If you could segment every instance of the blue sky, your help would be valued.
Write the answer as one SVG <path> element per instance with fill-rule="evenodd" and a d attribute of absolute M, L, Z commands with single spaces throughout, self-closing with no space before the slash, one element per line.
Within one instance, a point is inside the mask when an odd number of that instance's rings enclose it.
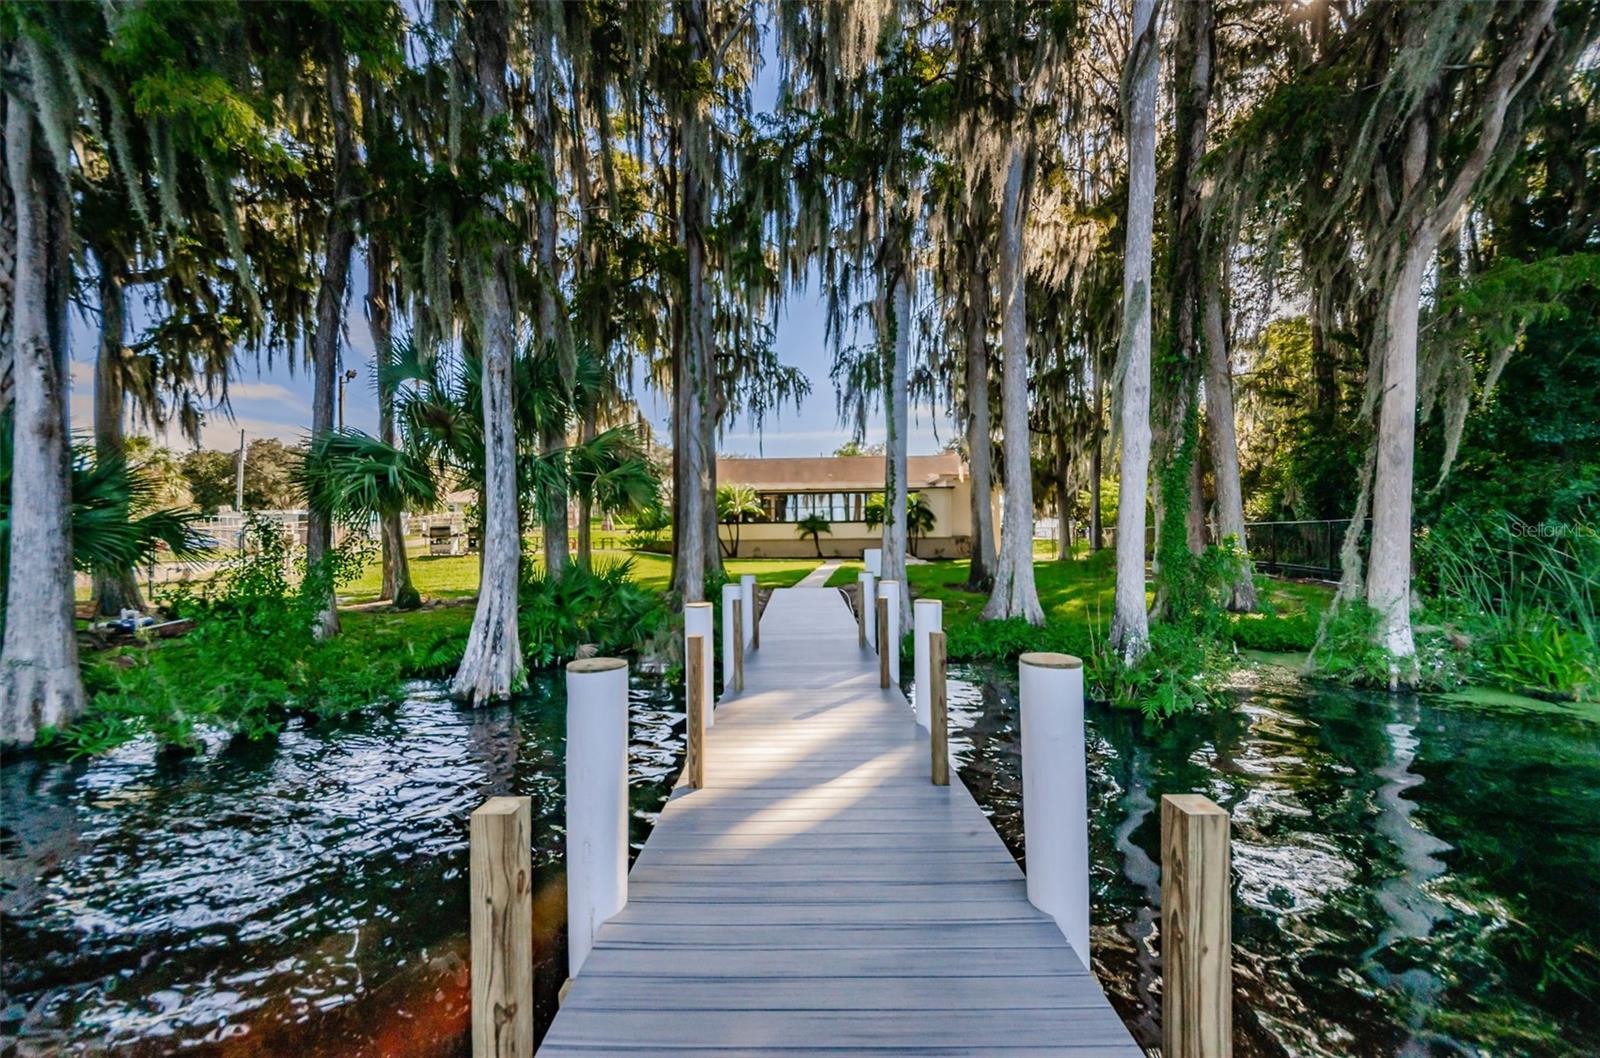
<path fill-rule="evenodd" d="M 798 368 L 811 380 L 812 392 L 797 411 L 789 408 L 768 419 L 760 432 L 745 418 L 729 423 L 717 449 L 723 454 L 790 456 L 828 454 L 849 439 L 849 430 L 838 423 L 835 392 L 829 374 L 831 356 L 825 340 L 824 301 L 818 283 L 788 294 L 776 329 L 776 349 L 783 362 Z M 202 430 L 202 447 L 231 449 L 237 445 L 241 427 L 248 437 L 276 437 L 287 441 L 301 439 L 309 429 L 312 389 L 306 365 L 280 361 L 269 369 L 245 360 L 230 385 L 231 413 L 220 410 L 209 416 Z M 342 347 L 343 366 L 357 369 L 360 377 L 346 388 L 346 425 L 370 432 L 376 432 L 376 397 L 373 384 L 374 351 L 359 295 L 348 298 Z M 74 316 L 72 323 L 73 354 L 71 408 L 73 430 L 87 435 L 92 425 L 93 363 L 97 341 L 94 321 Z M 913 407 L 908 441 L 911 454 L 936 452 L 953 434 L 949 417 L 929 407 Z M 777 96 L 778 76 L 769 36 L 764 49 L 765 61 L 754 86 L 753 101 L 758 110 L 771 109 Z M 634 394 L 660 437 L 668 437 L 669 398 L 645 388 Z M 359 244 L 353 262 L 350 291 L 361 292 L 367 288 L 364 262 Z M 880 412 L 868 422 L 867 443 L 884 441 L 884 419 Z M 188 448 L 188 443 L 174 435 L 162 439 L 173 447 Z M 138 322 L 137 298 L 129 313 Z"/>

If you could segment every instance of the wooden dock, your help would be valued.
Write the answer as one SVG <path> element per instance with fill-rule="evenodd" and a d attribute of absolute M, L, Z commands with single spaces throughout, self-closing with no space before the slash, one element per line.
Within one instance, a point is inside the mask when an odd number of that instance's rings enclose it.
<path fill-rule="evenodd" d="M 1144 1058 L 1056 922 L 1029 904 L 1022 872 L 957 776 L 941 787 L 930 782 L 929 738 L 898 689 L 880 690 L 875 654 L 858 646 L 855 622 L 837 591 L 820 587 L 777 590 L 761 621 L 760 648 L 745 661 L 745 691 L 719 705 L 708 739 L 705 789 L 677 788 L 629 875 L 626 907 L 603 925 L 538 1053 L 549 1058 L 584 1055 L 653 1056 L 970 1055 Z"/>

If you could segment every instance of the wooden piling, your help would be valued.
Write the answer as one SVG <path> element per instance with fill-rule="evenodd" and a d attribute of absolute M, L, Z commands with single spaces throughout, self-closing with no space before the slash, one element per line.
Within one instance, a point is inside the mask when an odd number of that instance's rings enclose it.
<path fill-rule="evenodd" d="M 472 813 L 469 824 L 471 984 L 472 1058 L 531 1058 L 534 1052 L 531 851 L 531 799 L 526 797 L 493 797 Z"/>
<path fill-rule="evenodd" d="M 1161 809 L 1162 885 L 1163 1058 L 1232 1058 L 1231 909 L 1230 878 L 1230 818 L 1224 810 L 1202 795 L 1163 795 Z"/>
<path fill-rule="evenodd" d="M 946 671 L 946 649 L 945 634 L 941 631 L 928 633 L 929 667 L 929 678 L 927 691 L 930 714 L 931 776 L 933 785 L 949 786 L 949 764 Z"/>
<path fill-rule="evenodd" d="M 869 603 L 864 581 L 858 580 L 856 585 L 858 645 L 864 649 L 868 644 L 868 639 Z"/>
<path fill-rule="evenodd" d="M 760 650 L 760 613 L 761 609 L 758 588 L 756 598 L 752 606 L 752 612 L 749 618 L 751 622 L 751 650 Z"/>
<path fill-rule="evenodd" d="M 743 603 L 742 599 L 734 599 L 733 604 L 733 621 L 734 625 L 733 644 L 734 670 L 732 680 L 735 691 L 742 692 L 744 688 L 744 673 L 743 669 L 744 651 L 744 632 Z"/>
<path fill-rule="evenodd" d="M 888 612 L 889 600 L 879 595 L 877 602 L 877 639 L 881 688 L 888 688 L 890 684 L 890 673 L 889 652 L 893 645 L 887 642 L 888 630 Z"/>
<path fill-rule="evenodd" d="M 685 763 L 686 785 L 697 789 L 705 787 L 706 714 L 705 683 L 703 671 L 705 653 L 703 636 L 689 636 L 686 660 L 688 693 L 687 714 L 686 759 Z"/>

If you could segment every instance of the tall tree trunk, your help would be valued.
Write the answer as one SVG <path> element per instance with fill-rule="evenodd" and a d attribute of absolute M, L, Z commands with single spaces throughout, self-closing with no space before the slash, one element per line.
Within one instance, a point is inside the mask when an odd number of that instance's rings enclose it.
<path fill-rule="evenodd" d="M 1366 584 L 1366 601 L 1380 616 L 1380 643 L 1407 669 L 1415 655 L 1410 616 L 1412 501 L 1417 375 L 1417 331 L 1422 278 L 1433 247 L 1417 239 L 1407 247 L 1387 297 L 1381 351 L 1382 392 L 1378 413 L 1377 456 L 1373 489 L 1371 549 Z M 1415 672 L 1399 672 L 1398 682 L 1411 682 Z"/>
<path fill-rule="evenodd" d="M 316 328 L 311 344 L 314 389 L 311 436 L 313 444 L 333 431 L 340 359 L 339 344 L 354 236 L 355 152 L 344 56 L 335 48 L 328 64 L 329 107 L 334 136 L 334 186 L 325 235 L 325 260 L 316 309 Z M 307 562 L 314 569 L 328 560 L 333 548 L 333 527 L 329 514 L 312 509 L 307 516 Z M 317 619 L 317 634 L 324 638 L 340 631 L 334 588 L 330 585 Z"/>
<path fill-rule="evenodd" d="M 1124 105 L 1129 162 L 1129 192 L 1123 291 L 1122 378 L 1119 406 L 1119 431 L 1122 443 L 1116 548 L 1116 583 L 1111 645 L 1128 665 L 1138 660 L 1148 649 L 1148 620 L 1146 611 L 1144 545 L 1150 447 L 1151 305 L 1151 260 L 1154 201 L 1156 99 L 1159 63 L 1155 0 L 1134 0 L 1129 66 L 1124 82 L 1130 93 Z"/>
<path fill-rule="evenodd" d="M 124 423 L 125 399 L 122 361 L 126 352 L 125 335 L 127 261 L 116 251 L 104 247 L 96 249 L 101 324 L 96 363 L 93 424 L 97 462 L 103 463 L 126 460 Z M 94 611 L 101 616 L 115 617 L 125 608 L 144 610 L 145 606 L 134 570 L 97 567 L 93 575 Z"/>
<path fill-rule="evenodd" d="M 910 264 L 899 251 L 906 243 L 900 239 L 903 228 L 897 222 L 891 230 L 897 246 L 884 256 L 890 267 L 890 303 L 886 314 L 889 330 L 891 360 L 886 399 L 885 510 L 882 531 L 882 578 L 899 583 L 900 629 L 910 628 L 911 603 L 907 572 L 907 427 L 909 415 L 908 378 L 910 351 Z"/>
<path fill-rule="evenodd" d="M 577 563 L 584 570 L 592 570 L 593 536 L 593 495 L 587 490 L 580 490 L 577 499 Z M 597 413 L 595 408 L 589 407 L 584 410 L 582 418 L 581 437 L 584 442 L 592 441 L 597 436 Z"/>
<path fill-rule="evenodd" d="M 482 498 L 484 530 L 480 590 L 465 653 L 451 687 L 452 696 L 476 704 L 507 696 L 524 685 L 524 667 L 519 645 L 517 603 L 521 545 L 516 466 L 517 457 L 512 382 L 516 322 L 514 312 L 514 273 L 510 247 L 501 241 L 465 261 L 480 308 L 477 314 L 479 355 L 482 359 L 482 396 L 484 420 L 485 470 Z M 480 94 L 479 115 L 482 128 L 489 129 L 505 114 L 507 105 L 504 77 L 509 36 L 504 8 L 494 3 L 471 7 L 468 21 L 476 62 Z"/>
<path fill-rule="evenodd" d="M 989 385 L 988 322 L 989 292 L 987 273 L 979 264 L 978 234 L 969 233 L 970 250 L 967 297 L 968 331 L 966 338 L 966 423 L 971 482 L 972 543 L 967 591 L 988 592 L 992 588 L 995 559 L 995 532 L 993 514 L 993 451 Z"/>
<path fill-rule="evenodd" d="M 1026 292 L 1027 272 L 1022 216 L 1028 160 L 1023 136 L 1013 139 L 1003 194 L 1000 224 L 1000 251 L 1002 442 L 1005 488 L 1000 544 L 992 591 L 982 614 L 985 619 L 1021 617 L 1033 625 L 1043 624 L 1044 616 L 1035 585 L 1033 562 L 1034 507 L 1032 486 L 1031 439 L 1028 417 L 1028 380 Z"/>
<path fill-rule="evenodd" d="M 35 128 L 29 109 L 8 92 L 5 97 L 5 154 L 17 242 L 9 312 L 12 341 L 13 476 L 3 644 L 0 648 L 0 743 L 31 744 L 42 727 L 69 724 L 85 706 L 74 627 L 67 404 L 67 361 L 65 311 L 69 207 L 53 166 L 34 145 Z"/>
<path fill-rule="evenodd" d="M 391 291 L 392 262 L 386 236 L 375 232 L 368 236 L 368 308 L 370 332 L 379 365 L 388 364 L 392 342 Z M 382 597 L 391 600 L 398 610 L 416 609 L 422 601 L 411 580 L 400 511 L 384 513 L 380 519 L 383 553 L 382 558 L 383 572 Z M 380 440 L 391 447 L 398 443 L 394 409 L 394 389 L 385 379 L 380 365 L 378 395 Z"/>
<path fill-rule="evenodd" d="M 704 184 L 699 165 L 706 155 L 708 133 L 704 118 L 691 105 L 680 118 L 681 154 L 685 161 L 680 174 L 681 203 L 679 221 L 680 244 L 684 252 L 685 281 L 683 315 L 683 342 L 678 383 L 675 387 L 674 458 L 678 461 L 679 513 L 673 529 L 679 558 L 674 570 L 674 594 L 680 602 L 703 601 L 708 564 L 718 559 L 714 542 L 708 547 L 708 511 L 714 527 L 715 510 L 709 462 L 712 454 L 706 450 L 704 420 L 710 409 L 712 379 L 708 373 L 711 308 L 707 289 L 705 234 L 707 214 Z M 686 0 L 680 11 L 692 61 L 703 61 L 709 51 L 704 0 Z"/>
<path fill-rule="evenodd" d="M 1055 439 L 1057 510 L 1057 561 L 1071 560 L 1073 541 L 1072 510 L 1074 493 L 1071 470 L 1071 460 L 1068 452 L 1064 428 L 1058 428 Z"/>
<path fill-rule="evenodd" d="M 1252 567 L 1247 548 L 1241 486 L 1230 361 L 1222 298 L 1222 285 L 1218 262 L 1211 262 L 1204 278 L 1204 325 L 1206 360 L 1205 384 L 1207 419 L 1216 495 L 1217 529 L 1219 540 L 1232 539 L 1243 555 L 1243 563 L 1230 589 L 1229 610 L 1247 613 L 1255 608 L 1257 601 Z"/>
<path fill-rule="evenodd" d="M 716 499 L 718 484 L 716 453 L 716 435 L 723 411 L 723 403 L 716 395 L 716 366 L 710 312 L 706 317 L 706 331 L 703 347 L 705 355 L 702 365 L 702 377 L 707 379 L 708 398 L 699 423 L 702 433 L 700 447 L 704 464 L 704 502 L 702 507 L 705 542 L 704 550 L 707 575 L 714 581 L 719 580 L 725 575 L 723 552 L 719 545 L 719 520 Z"/>
<path fill-rule="evenodd" d="M 1202 228 L 1199 164 L 1205 152 L 1214 55 L 1214 12 L 1212 0 L 1189 0 L 1176 7 L 1177 28 L 1174 37 L 1175 125 L 1170 238 L 1171 311 L 1170 332 L 1177 363 L 1176 372 L 1163 372 L 1165 384 L 1161 388 L 1161 420 L 1156 435 L 1156 448 L 1163 466 L 1173 467 L 1187 449 L 1191 461 L 1182 491 L 1169 497 L 1159 475 L 1153 490 L 1156 519 L 1156 557 L 1158 573 L 1164 533 L 1183 525 L 1187 550 L 1197 554 L 1204 546 L 1204 515 L 1197 439 L 1198 419 L 1193 413 L 1203 361 L 1200 345 L 1201 291 L 1204 243 Z M 1173 511 L 1169 527 L 1167 504 L 1184 504 L 1181 521 Z M 1165 587 L 1158 589 L 1157 613 L 1165 610 Z"/>
<path fill-rule="evenodd" d="M 558 254 L 558 218 L 555 199 L 550 195 L 540 195 L 536 209 L 538 232 L 538 311 L 539 339 L 546 355 L 558 355 L 565 369 L 571 369 L 573 359 L 559 303 L 560 265 Z M 535 27 L 532 64 L 534 131 L 541 164 L 550 181 L 556 180 L 554 100 L 555 71 L 552 50 L 554 43 L 553 13 L 540 7 L 534 14 Z M 558 486 L 549 498 L 550 508 L 543 519 L 545 569 L 552 575 L 561 573 L 569 561 L 569 499 L 564 486 Z M 546 455 L 564 449 L 567 443 L 566 423 L 548 425 L 540 441 Z M 570 377 L 570 370 L 562 370 L 562 377 Z"/>
<path fill-rule="evenodd" d="M 1104 446 L 1104 405 L 1105 387 L 1100 366 L 1096 363 L 1094 383 L 1094 403 L 1089 475 L 1090 503 L 1090 546 L 1092 552 L 1099 552 L 1103 547 L 1101 484 L 1103 469 L 1102 461 Z"/>

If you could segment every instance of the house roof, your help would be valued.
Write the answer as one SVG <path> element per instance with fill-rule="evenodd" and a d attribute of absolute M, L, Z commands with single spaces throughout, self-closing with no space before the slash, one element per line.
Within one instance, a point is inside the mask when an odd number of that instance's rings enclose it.
<path fill-rule="evenodd" d="M 759 489 L 786 489 L 798 491 L 857 490 L 882 490 L 885 486 L 885 463 L 882 455 L 778 458 L 717 457 L 717 479 L 720 484 L 746 484 Z M 958 453 L 944 452 L 933 455 L 907 456 L 907 480 L 909 488 L 946 487 L 966 478 L 966 468 Z"/>

